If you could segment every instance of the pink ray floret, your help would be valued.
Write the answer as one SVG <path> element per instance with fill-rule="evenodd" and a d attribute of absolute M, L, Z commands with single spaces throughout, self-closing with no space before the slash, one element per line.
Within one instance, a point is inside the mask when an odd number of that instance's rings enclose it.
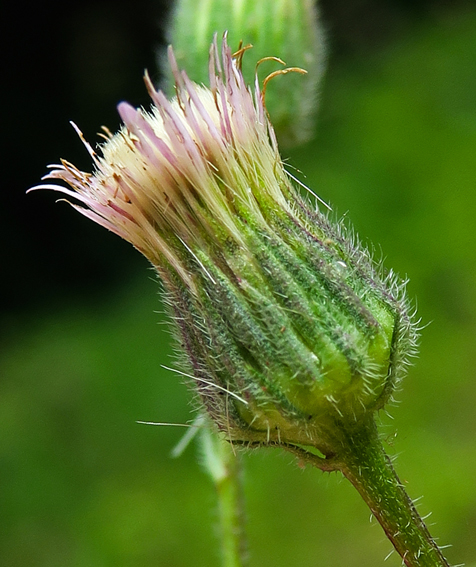
<path fill-rule="evenodd" d="M 204 234 L 212 235 L 217 225 L 239 245 L 242 237 L 236 223 L 237 207 L 245 207 L 257 222 L 264 222 L 257 192 L 264 192 L 281 208 L 288 209 L 290 205 L 282 192 L 289 182 L 278 153 L 274 133 L 268 119 L 258 81 L 251 90 L 244 82 L 239 63 L 240 57 L 234 58 L 224 37 L 220 51 L 215 38 L 210 50 L 210 89 L 193 83 L 184 72 L 179 70 L 172 49 L 168 51 L 170 65 L 176 81 L 176 96 L 170 102 L 161 91 L 157 91 L 146 73 L 145 82 L 153 103 L 150 110 L 136 109 L 124 101 L 117 106 L 124 125 L 116 135 L 110 135 L 101 146 L 99 156 L 84 138 L 79 128 L 73 125 L 94 161 L 94 173 L 84 173 L 65 160 L 59 165 L 53 165 L 44 180 L 64 181 L 69 187 L 49 183 L 34 187 L 52 189 L 78 201 L 81 205 L 72 205 L 84 215 L 129 241 L 156 266 L 161 266 L 165 261 L 175 269 L 187 284 L 190 277 L 177 254 L 177 243 L 190 251 L 199 247 Z"/>

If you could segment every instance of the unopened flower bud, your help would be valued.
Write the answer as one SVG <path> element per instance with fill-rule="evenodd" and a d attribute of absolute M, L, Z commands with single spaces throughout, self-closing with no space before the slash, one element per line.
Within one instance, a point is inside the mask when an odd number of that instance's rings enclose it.
<path fill-rule="evenodd" d="M 230 45 L 238 45 L 240 41 L 245 45 L 253 45 L 253 57 L 243 59 L 243 74 L 246 82 L 253 83 L 257 61 L 268 59 L 270 53 L 290 66 L 305 69 L 307 73 L 306 77 L 290 76 L 280 82 L 279 89 L 271 90 L 266 97 L 266 103 L 280 146 L 293 146 L 308 140 L 314 132 L 320 81 L 324 73 L 326 61 L 325 35 L 319 20 L 315 0 L 183 0 L 177 0 L 173 15 L 170 37 L 179 66 L 186 69 L 189 76 L 194 82 L 207 84 L 207 46 L 214 33 L 222 34 L 226 29 Z M 265 75 L 280 69 L 280 63 L 267 61 L 262 64 L 262 71 Z"/>
<path fill-rule="evenodd" d="M 149 112 L 121 103 L 118 109 L 125 126 L 103 144 L 99 156 L 87 145 L 96 166 L 93 174 L 81 172 L 65 160 L 47 175 L 47 179 L 65 181 L 71 188 L 50 184 L 41 186 L 61 192 L 80 201 L 86 207 L 74 206 L 83 214 L 129 241 L 151 261 L 162 279 L 190 376 L 208 413 L 231 442 L 256 444 L 279 443 L 289 446 L 310 445 L 329 455 L 342 429 L 353 425 L 384 406 L 402 375 L 407 357 L 413 346 L 414 330 L 402 286 L 392 274 L 383 275 L 368 253 L 341 227 L 299 195 L 282 163 L 257 80 L 253 91 L 246 86 L 240 68 L 242 50 L 233 56 L 225 40 L 220 49 L 215 42 L 210 51 L 210 88 L 197 85 L 178 69 L 171 49 L 168 56 L 176 82 L 176 98 L 170 101 L 145 78 L 154 105 Z"/>

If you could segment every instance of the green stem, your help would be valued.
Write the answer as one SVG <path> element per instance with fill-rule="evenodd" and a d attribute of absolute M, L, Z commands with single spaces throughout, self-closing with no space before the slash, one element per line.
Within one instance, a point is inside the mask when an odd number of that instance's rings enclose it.
<path fill-rule="evenodd" d="M 202 452 L 204 459 L 204 464 L 214 483 L 217 492 L 222 556 L 222 567 L 246 567 L 248 563 L 248 553 L 244 525 L 245 521 L 242 476 L 242 462 L 241 457 L 228 442 L 221 438 L 215 431 L 208 427 L 204 427 L 201 432 Z"/>
<path fill-rule="evenodd" d="M 245 540 L 244 527 L 244 512 L 242 488 L 241 468 L 241 458 L 238 454 L 234 455 L 228 455 L 227 471 L 227 475 L 220 480 L 216 485 L 218 496 L 219 509 L 222 532 L 222 543 L 223 567 L 243 567 L 248 563 L 247 558 L 247 548 Z M 222 443 L 227 445 L 228 451 L 232 446 L 223 440 Z"/>
<path fill-rule="evenodd" d="M 373 419 L 367 423 L 345 434 L 341 451 L 331 459 L 335 468 L 341 471 L 356 488 L 382 527 L 407 567 L 450 567 L 403 487 L 393 467 L 390 459 L 385 452 L 379 439 L 375 423 Z M 314 459 L 318 467 L 319 463 Z"/>

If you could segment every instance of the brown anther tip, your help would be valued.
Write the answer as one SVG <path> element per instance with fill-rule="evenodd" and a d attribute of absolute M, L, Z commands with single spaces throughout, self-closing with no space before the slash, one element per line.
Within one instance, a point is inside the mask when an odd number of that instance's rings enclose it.
<path fill-rule="evenodd" d="M 273 56 L 269 56 L 262 58 L 256 63 L 255 70 L 255 74 L 257 73 L 259 66 L 263 63 L 267 61 L 273 61 L 278 63 L 284 66 L 286 63 L 281 59 L 277 57 Z"/>
<path fill-rule="evenodd" d="M 148 71 L 149 70 L 145 69 L 143 79 L 147 90 L 149 95 L 152 97 L 152 95 L 156 93 L 156 90 L 153 84 Z"/>
<path fill-rule="evenodd" d="M 281 75 L 285 75 L 291 72 L 295 72 L 301 74 L 307 74 L 307 71 L 301 68 L 297 67 L 286 67 L 288 68 L 278 70 L 273 72 L 266 77 L 263 81 L 263 85 L 261 93 L 261 97 L 264 105 L 265 101 L 265 96 L 267 85 L 271 79 L 277 76 Z M 266 58 L 259 61 L 258 64 L 263 61 L 267 59 L 272 59 L 280 62 L 284 64 L 280 59 L 276 58 Z"/>
<path fill-rule="evenodd" d="M 232 54 L 232 58 L 236 60 L 236 64 L 240 71 L 242 68 L 242 62 L 244 53 L 248 50 L 254 47 L 253 46 L 252 44 L 248 44 L 244 46 L 243 47 L 243 42 L 244 41 L 240 40 L 238 50 Z"/>

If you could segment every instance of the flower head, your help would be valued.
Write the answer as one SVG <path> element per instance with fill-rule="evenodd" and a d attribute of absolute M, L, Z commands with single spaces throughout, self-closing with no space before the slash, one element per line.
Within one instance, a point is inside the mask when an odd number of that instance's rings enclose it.
<path fill-rule="evenodd" d="M 176 98 L 170 101 L 145 78 L 153 103 L 150 113 L 121 102 L 118 109 L 125 126 L 115 135 L 109 135 L 99 157 L 85 141 L 96 167 L 93 174 L 81 172 L 65 160 L 45 177 L 66 182 L 70 188 L 50 184 L 42 186 L 78 199 L 85 207 L 74 205 L 81 213 L 128 240 L 150 260 L 162 278 L 180 342 L 203 405 L 229 439 L 236 442 L 301 444 L 312 445 L 329 454 L 342 424 L 353 424 L 382 407 L 389 399 L 413 347 L 415 333 L 402 287 L 392 274 L 382 276 L 367 252 L 318 210 L 314 210 L 294 189 L 281 161 L 258 81 L 252 90 L 246 86 L 240 68 L 243 49 L 232 55 L 225 38 L 220 51 L 215 40 L 210 49 L 210 88 L 195 85 L 178 69 L 171 49 L 168 55 L 176 82 Z"/>

